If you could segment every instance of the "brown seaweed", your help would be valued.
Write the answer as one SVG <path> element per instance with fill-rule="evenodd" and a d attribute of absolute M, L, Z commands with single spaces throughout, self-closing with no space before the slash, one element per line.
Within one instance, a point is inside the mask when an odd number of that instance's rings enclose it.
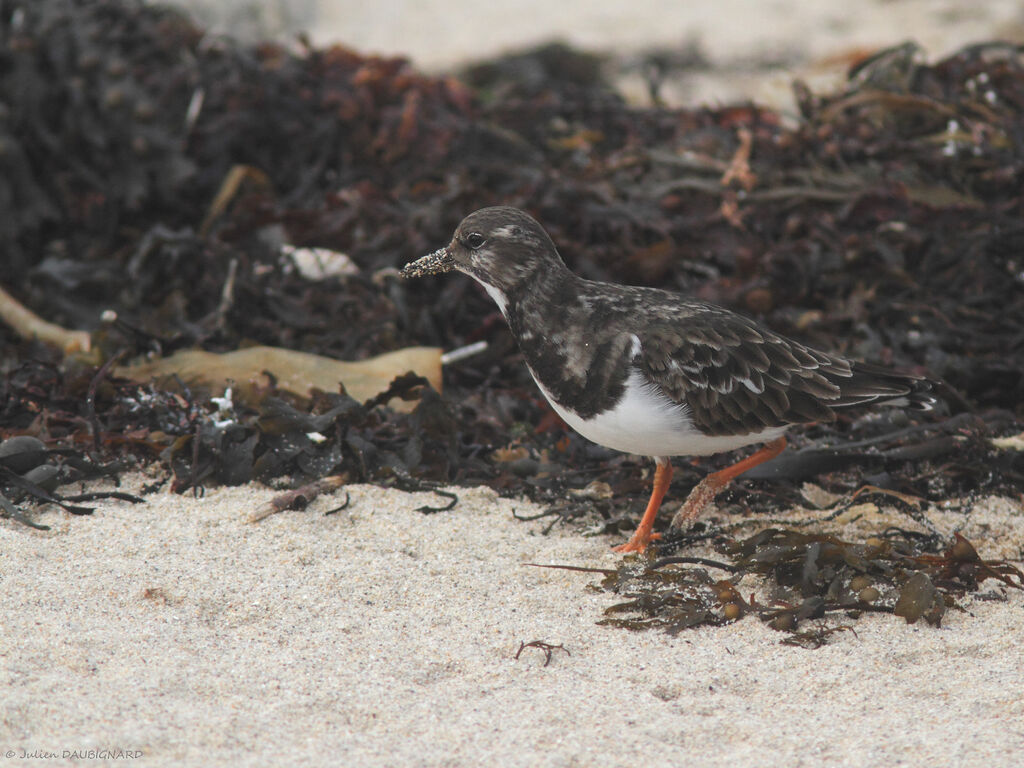
<path fill-rule="evenodd" d="M 631 107 L 605 81 L 593 55 L 556 47 L 513 55 L 454 78 L 424 76 L 402 59 L 369 56 L 338 47 L 289 49 L 212 38 L 179 12 L 133 0 L 92 2 L 12 0 L 0 19 L 0 199 L 8 201 L 0 225 L 6 291 L 51 323 L 91 333 L 91 351 L 68 357 L 0 329 L 0 437 L 33 436 L 61 457 L 61 483 L 104 465 L 161 462 L 177 492 L 258 479 L 297 488 L 332 474 L 383 484 L 486 484 L 503 493 L 524 494 L 559 511 L 552 524 L 630 528 L 644 483 L 642 464 L 571 436 L 545 407 L 488 297 L 466 279 L 403 284 L 393 269 L 445 241 L 466 212 L 495 202 L 525 206 L 542 220 L 572 268 L 586 277 L 669 287 L 736 308 L 815 345 L 943 379 L 948 413 L 932 424 L 899 411 L 848 417 L 793 434 L 793 458 L 770 469 L 771 483 L 750 475 L 722 498 L 726 508 L 779 509 L 799 498 L 798 479 L 811 475 L 840 495 L 868 485 L 932 501 L 1020 491 L 1024 484 L 1024 452 L 996 449 L 990 439 L 1024 430 L 1024 275 L 1018 258 L 1024 238 L 1024 58 L 1016 45 L 977 45 L 928 64 L 911 45 L 887 51 L 854 71 L 845 87 L 823 94 L 798 86 L 802 118 L 796 127 L 757 105 L 688 109 Z M 412 415 L 329 391 L 299 403 L 269 383 L 251 404 L 217 404 L 220 392 L 169 390 L 112 376 L 111 360 L 197 349 L 218 353 L 263 344 L 350 360 L 414 345 L 453 347 L 486 338 L 488 351 L 445 369 L 445 396 L 401 380 L 393 391 L 422 399 Z M 355 273 L 311 282 L 284 255 L 284 245 L 325 247 L 348 255 Z M 724 456 L 677 472 L 679 492 Z M 611 489 L 602 499 L 572 496 L 597 480 Z M 522 461 L 499 461 L 496 450 L 521 447 Z"/>
<path fill-rule="evenodd" d="M 957 599 L 978 590 L 980 584 L 991 577 L 1009 588 L 1024 589 L 1024 571 L 1004 560 L 983 560 L 970 542 L 958 533 L 940 554 L 931 552 L 933 539 L 890 530 L 888 536 L 860 542 L 848 542 L 831 535 L 768 528 L 742 540 L 719 543 L 729 562 L 718 562 L 704 558 L 672 557 L 658 559 L 636 556 L 627 557 L 619 568 L 605 575 L 601 588 L 628 599 L 609 607 L 601 623 L 631 629 L 662 628 L 674 634 L 688 628 L 721 625 L 754 614 L 774 629 L 790 633 L 783 643 L 819 648 L 837 631 L 851 629 L 847 624 L 824 624 L 818 621 L 838 617 L 850 620 L 866 612 L 894 614 L 912 623 L 923 617 L 930 625 L 939 626 L 946 610 L 957 605 Z M 766 597 L 743 597 L 739 587 L 745 576 L 764 579 L 758 590 Z M 716 581 L 701 565 L 731 573 L 727 579 Z M 817 622 L 812 630 L 803 628 L 810 619 Z"/>

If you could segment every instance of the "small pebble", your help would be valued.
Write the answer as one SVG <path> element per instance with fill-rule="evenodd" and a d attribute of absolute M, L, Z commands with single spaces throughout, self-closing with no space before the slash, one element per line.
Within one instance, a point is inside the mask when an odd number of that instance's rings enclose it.
<path fill-rule="evenodd" d="M 852 592 L 859 592 L 872 585 L 872 579 L 862 574 L 851 579 L 849 587 Z"/>
<path fill-rule="evenodd" d="M 770 621 L 769 626 L 776 630 L 783 631 L 789 631 L 793 629 L 796 623 L 793 615 L 789 613 L 785 613 L 777 616 Z"/>
<path fill-rule="evenodd" d="M 872 603 L 880 597 L 880 593 L 878 589 L 870 586 L 862 589 L 858 592 L 858 600 L 863 603 Z"/>
<path fill-rule="evenodd" d="M 15 473 L 22 474 L 46 461 L 46 445 L 40 440 L 27 434 L 10 438 L 0 443 L 0 459 L 3 459 L 3 466 Z"/>

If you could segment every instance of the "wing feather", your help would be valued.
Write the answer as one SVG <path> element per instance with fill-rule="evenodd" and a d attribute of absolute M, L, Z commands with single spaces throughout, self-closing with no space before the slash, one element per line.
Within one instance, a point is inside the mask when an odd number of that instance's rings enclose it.
<path fill-rule="evenodd" d="M 675 319 L 657 326 L 643 328 L 642 342 L 634 362 L 652 382 L 674 401 L 687 406 L 695 425 L 707 434 L 737 435 L 800 423 L 835 420 L 834 408 L 903 398 L 922 387 L 919 379 L 823 353 L 754 325 L 753 321 L 719 308 L 694 303 L 683 306 Z"/>

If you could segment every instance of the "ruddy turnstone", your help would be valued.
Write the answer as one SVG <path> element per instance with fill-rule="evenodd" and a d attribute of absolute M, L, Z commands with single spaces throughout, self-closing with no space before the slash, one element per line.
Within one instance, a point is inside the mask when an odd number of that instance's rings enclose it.
<path fill-rule="evenodd" d="M 673 527 L 692 519 L 736 476 L 778 455 L 786 447 L 785 431 L 795 424 L 835 420 L 835 409 L 866 404 L 887 404 L 929 410 L 934 402 L 927 380 L 821 352 L 779 335 L 745 317 L 719 307 L 654 288 L 624 286 L 581 279 L 567 268 L 548 235 L 536 220 L 515 207 L 492 207 L 473 212 L 460 223 L 450 244 L 402 268 L 406 278 L 458 270 L 478 281 L 503 313 L 537 385 L 558 415 L 585 438 L 615 450 L 654 458 L 656 465 L 652 494 L 639 526 L 629 540 L 615 551 L 642 552 L 659 534 L 653 532 L 655 517 L 672 478 L 671 456 L 716 454 L 755 444 L 765 444 L 757 452 L 728 468 L 706 476 L 692 491 L 672 522 Z"/>

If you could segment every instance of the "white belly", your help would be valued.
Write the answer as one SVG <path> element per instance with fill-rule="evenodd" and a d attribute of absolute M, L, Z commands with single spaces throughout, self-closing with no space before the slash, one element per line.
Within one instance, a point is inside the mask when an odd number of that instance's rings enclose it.
<path fill-rule="evenodd" d="M 786 431 L 786 427 L 770 428 L 759 432 L 742 435 L 710 436 L 703 434 L 694 427 L 686 406 L 674 403 L 654 387 L 645 381 L 639 371 L 634 369 L 627 380 L 625 396 L 615 408 L 585 420 L 572 411 L 559 405 L 534 375 L 535 380 L 552 407 L 567 424 L 584 437 L 596 443 L 622 452 L 651 457 L 665 457 L 681 455 L 707 455 L 729 451 L 752 444 L 770 441 L 780 436 Z"/>

